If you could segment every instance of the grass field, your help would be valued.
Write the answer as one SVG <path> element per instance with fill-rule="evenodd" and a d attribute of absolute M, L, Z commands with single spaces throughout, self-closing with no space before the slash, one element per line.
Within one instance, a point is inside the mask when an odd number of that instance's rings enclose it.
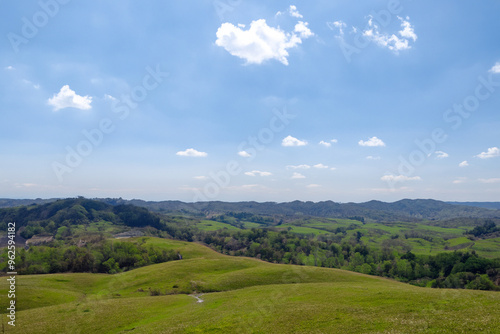
<path fill-rule="evenodd" d="M 197 225 L 201 230 L 212 231 L 222 229 L 234 230 L 238 230 L 240 229 L 229 224 L 215 221 L 207 220 L 203 220 Z"/>
<path fill-rule="evenodd" d="M 4 314 L 5 333 L 285 333 L 495 333 L 500 326 L 500 293 L 464 290 L 442 290 L 417 287 L 382 278 L 335 269 L 271 264 L 254 259 L 224 256 L 198 244 L 163 239 L 147 238 L 145 242 L 167 249 L 175 249 L 183 253 L 183 260 L 153 265 L 114 275 L 96 274 L 62 274 L 17 276 L 17 315 L 15 327 L 7 326 Z M 1 279 L 0 295 L 7 296 L 6 279 Z M 203 304 L 188 294 L 195 292 L 202 293 Z M 0 308 L 5 311 L 8 300 L 1 297 Z M 161 296 L 150 296 L 149 289 L 160 291 Z"/>

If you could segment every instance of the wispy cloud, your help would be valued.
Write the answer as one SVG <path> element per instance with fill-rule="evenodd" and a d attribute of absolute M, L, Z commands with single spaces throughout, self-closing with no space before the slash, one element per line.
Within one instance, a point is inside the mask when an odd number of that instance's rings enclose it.
<path fill-rule="evenodd" d="M 74 108 L 82 110 L 87 110 L 91 109 L 92 97 L 88 96 L 83 96 L 77 95 L 74 91 L 70 89 L 69 85 L 65 85 L 60 89 L 59 93 L 53 95 L 53 97 L 48 99 L 48 104 L 54 107 L 54 111 L 66 108 Z"/>
<path fill-rule="evenodd" d="M 333 144 L 334 144 L 338 142 L 338 140 L 337 139 L 333 139 L 329 141 L 326 141 L 322 140 L 319 142 L 319 146 L 320 145 L 327 147 L 331 147 L 333 142 Z"/>
<path fill-rule="evenodd" d="M 416 42 L 417 36 L 409 20 L 409 17 L 404 18 L 397 16 L 401 23 L 402 30 L 399 30 L 396 34 L 392 34 L 382 33 L 379 26 L 374 22 L 373 17 L 370 16 L 368 23 L 368 28 L 363 31 L 363 36 L 373 41 L 382 47 L 386 47 L 390 50 L 397 54 L 399 51 L 409 49 L 411 48 L 410 41 Z"/>
<path fill-rule="evenodd" d="M 309 165 L 303 164 L 301 165 L 289 165 L 285 167 L 288 169 L 309 169 L 312 167 Z"/>
<path fill-rule="evenodd" d="M 422 178 L 418 176 L 410 177 L 403 175 L 385 175 L 381 177 L 382 182 L 383 181 L 394 182 L 413 181 L 420 181 L 421 179 Z"/>
<path fill-rule="evenodd" d="M 298 18 L 303 18 L 303 17 L 300 13 L 295 5 L 290 5 L 287 11 L 288 14 L 293 17 Z M 286 12 L 277 11 L 276 16 L 279 16 L 285 14 Z"/>
<path fill-rule="evenodd" d="M 302 179 L 306 178 L 305 176 L 300 173 L 296 172 L 294 172 L 291 178 L 292 179 Z"/>
<path fill-rule="evenodd" d="M 201 152 L 196 150 L 192 148 L 189 148 L 184 151 L 180 151 L 175 154 L 179 156 L 192 157 L 206 157 L 209 155 L 205 152 Z"/>
<path fill-rule="evenodd" d="M 479 182 L 484 183 L 490 184 L 491 183 L 500 183 L 500 178 L 491 178 L 487 179 L 479 179 Z"/>
<path fill-rule="evenodd" d="M 465 167 L 469 166 L 469 163 L 467 161 L 463 161 L 457 166 L 461 167 Z"/>
<path fill-rule="evenodd" d="M 312 167 L 319 169 L 328 169 L 329 167 L 321 163 L 315 165 Z"/>
<path fill-rule="evenodd" d="M 435 152 L 437 160 L 438 159 L 442 159 L 450 157 L 448 156 L 450 155 L 445 152 L 441 151 L 437 151 Z"/>
<path fill-rule="evenodd" d="M 370 138 L 366 141 L 361 140 L 357 143 L 361 146 L 370 147 L 383 147 L 387 145 L 380 139 L 375 136 Z"/>
<path fill-rule="evenodd" d="M 289 135 L 282 140 L 282 146 L 288 147 L 303 146 L 307 145 L 307 141 L 298 139 Z"/>
<path fill-rule="evenodd" d="M 452 183 L 455 184 L 461 184 L 466 182 L 467 178 L 465 177 L 459 177 L 459 178 L 453 181 Z"/>
<path fill-rule="evenodd" d="M 273 174 L 269 172 L 260 171 L 256 170 L 253 171 L 244 173 L 245 175 L 254 177 L 257 176 L 270 176 Z"/>
<path fill-rule="evenodd" d="M 320 141 L 319 144 L 320 145 L 327 147 L 330 147 L 332 144 L 328 142 L 322 141 Z"/>
<path fill-rule="evenodd" d="M 488 148 L 488 150 L 477 155 L 476 157 L 483 159 L 486 159 L 500 156 L 500 149 L 496 147 L 491 147 L 493 148 Z"/>
<path fill-rule="evenodd" d="M 369 160 L 379 160 L 382 158 L 379 156 L 373 156 L 369 155 L 371 156 L 367 156 L 366 159 Z"/>

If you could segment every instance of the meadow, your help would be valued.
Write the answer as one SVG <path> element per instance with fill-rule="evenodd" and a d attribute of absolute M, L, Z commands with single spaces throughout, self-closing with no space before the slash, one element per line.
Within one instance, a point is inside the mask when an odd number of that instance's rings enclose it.
<path fill-rule="evenodd" d="M 500 292 L 421 288 L 383 278 L 336 269 L 267 263 L 256 259 L 223 255 L 196 243 L 155 238 L 145 238 L 146 243 L 167 249 L 175 249 L 183 255 L 183 260 L 152 265 L 113 275 L 105 274 L 73 273 L 17 276 L 17 315 L 15 327 L 7 326 L 3 315 L 5 331 L 9 333 L 193 333 L 323 333 L 327 332 L 358 333 L 466 333 L 474 332 L 493 333 L 500 327 Z M 7 292 L 6 279 L 1 279 L 0 294 L 5 296 Z M 201 294 L 202 304 L 188 294 Z M 7 300 L 2 297 L 0 308 L 5 311 Z"/>

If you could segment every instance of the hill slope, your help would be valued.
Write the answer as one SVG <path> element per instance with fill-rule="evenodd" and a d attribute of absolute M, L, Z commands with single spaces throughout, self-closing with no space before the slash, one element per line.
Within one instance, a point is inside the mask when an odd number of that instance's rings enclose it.
<path fill-rule="evenodd" d="M 229 257 L 215 252 L 203 246 L 185 242 L 150 238 L 148 242 L 162 247 L 179 249 L 185 255 L 183 260 L 150 266 L 115 275 L 91 274 L 62 274 L 27 276 L 18 276 L 17 289 L 17 319 L 15 328 L 8 326 L 7 332 L 18 333 L 147 333 L 236 333 L 264 332 L 269 333 L 312 333 L 331 332 L 354 333 L 364 332 L 383 333 L 474 332 L 493 333 L 500 325 L 500 293 L 462 290 L 440 290 L 420 288 L 381 278 L 333 269 L 272 264 L 253 259 Z M 200 297 L 204 303 L 198 303 L 195 298 L 182 294 L 164 295 L 175 290 L 206 292 Z M 0 292 L 4 296 L 7 289 L 6 280 L 1 279 Z M 161 296 L 150 296 L 149 290 L 159 290 Z M 6 298 L 1 299 L 0 308 L 5 310 Z"/>

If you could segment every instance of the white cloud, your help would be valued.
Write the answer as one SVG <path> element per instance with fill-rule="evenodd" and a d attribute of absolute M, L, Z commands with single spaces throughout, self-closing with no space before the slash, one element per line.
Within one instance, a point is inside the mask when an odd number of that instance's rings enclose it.
<path fill-rule="evenodd" d="M 334 171 L 338 168 L 335 167 L 331 167 L 330 170 Z"/>
<path fill-rule="evenodd" d="M 14 67 L 9 65 L 10 66 L 8 66 L 3 69 L 10 70 L 14 70 L 15 68 Z"/>
<path fill-rule="evenodd" d="M 289 147 L 299 146 L 303 146 L 307 145 L 307 141 L 301 140 L 300 140 L 289 135 L 290 136 L 285 137 L 282 142 L 282 146 Z"/>
<path fill-rule="evenodd" d="M 311 189 L 316 188 L 322 187 L 320 186 L 322 185 L 314 184 L 310 184 L 306 186 L 306 187 Z"/>
<path fill-rule="evenodd" d="M 332 143 L 334 144 L 338 143 L 338 140 L 336 139 L 332 139 L 328 142 L 329 141 L 323 141 L 323 140 L 319 142 L 319 145 L 322 145 L 326 147 L 331 147 Z"/>
<path fill-rule="evenodd" d="M 344 35 L 344 31 L 343 29 L 347 27 L 346 23 L 340 20 L 339 21 L 329 22 L 327 22 L 327 26 L 332 30 L 338 29 L 339 31 L 339 37 Z"/>
<path fill-rule="evenodd" d="M 105 100 L 116 101 L 117 101 L 117 99 L 111 95 L 107 94 L 105 94 L 104 97 Z"/>
<path fill-rule="evenodd" d="M 66 108 L 74 108 L 84 110 L 92 109 L 91 108 L 92 97 L 86 96 L 81 96 L 77 95 L 74 91 L 70 89 L 69 85 L 65 85 L 60 89 L 59 93 L 53 95 L 53 97 L 48 99 L 48 104 L 54 107 L 54 111 Z"/>
<path fill-rule="evenodd" d="M 28 85 L 30 85 L 35 89 L 39 89 L 40 87 L 40 85 L 39 84 L 35 84 L 31 81 L 26 79 L 23 79 L 22 82 Z"/>
<path fill-rule="evenodd" d="M 320 163 L 315 165 L 312 167 L 319 169 L 325 169 L 329 168 L 329 167 Z"/>
<path fill-rule="evenodd" d="M 244 173 L 245 175 L 254 177 L 257 176 L 270 176 L 273 174 L 269 172 L 266 172 L 254 170 L 254 171 Z"/>
<path fill-rule="evenodd" d="M 311 166 L 303 164 L 301 165 L 289 165 L 285 168 L 290 169 L 310 169 L 311 167 Z"/>
<path fill-rule="evenodd" d="M 490 178 L 488 179 L 479 179 L 479 182 L 484 183 L 489 183 L 487 184 L 494 183 L 500 183 L 500 178 Z"/>
<path fill-rule="evenodd" d="M 290 5 L 290 6 L 287 11 L 290 16 L 297 18 L 302 18 L 304 17 L 300 14 L 295 5 Z M 279 16 L 285 14 L 284 12 L 278 11 L 276 14 L 276 16 Z"/>
<path fill-rule="evenodd" d="M 322 141 L 320 141 L 319 144 L 324 146 L 327 147 L 331 147 L 332 144 L 328 142 Z"/>
<path fill-rule="evenodd" d="M 303 18 L 303 17 L 299 12 L 297 9 L 298 8 L 294 5 L 290 5 L 289 10 L 289 14 L 293 17 L 299 18 Z"/>
<path fill-rule="evenodd" d="M 418 176 L 410 177 L 403 175 L 385 175 L 380 179 L 383 181 L 393 182 L 412 181 L 418 181 L 422 179 Z"/>
<path fill-rule="evenodd" d="M 307 28 L 308 24 L 307 22 L 299 21 L 295 26 L 294 31 L 300 34 L 300 37 L 305 39 L 310 37 L 314 36 L 314 34 L 308 27 Z"/>
<path fill-rule="evenodd" d="M 245 158 L 251 157 L 251 156 L 248 152 L 244 151 L 240 151 L 239 153 L 238 151 L 238 155 Z"/>
<path fill-rule="evenodd" d="M 205 152 L 201 152 L 196 150 L 192 148 L 189 148 L 188 150 L 182 151 L 177 152 L 176 155 L 180 156 L 193 157 L 206 157 L 209 155 Z"/>
<path fill-rule="evenodd" d="M 466 161 L 464 161 L 458 164 L 460 165 L 457 166 L 461 167 L 465 167 L 469 166 L 469 163 Z"/>
<path fill-rule="evenodd" d="M 467 178 L 465 177 L 459 177 L 459 178 L 453 181 L 452 183 L 455 184 L 460 184 L 466 182 Z"/>
<path fill-rule="evenodd" d="M 221 25 L 216 34 L 217 38 L 216 45 L 222 47 L 232 55 L 244 59 L 247 64 L 260 64 L 267 60 L 276 59 L 285 65 L 288 65 L 288 58 L 289 54 L 287 50 L 293 48 L 302 43 L 302 38 L 306 38 L 312 36 L 312 32 L 307 27 L 307 23 L 300 23 L 294 28 L 299 32 L 301 37 L 294 33 L 287 33 L 279 28 L 275 28 L 268 26 L 265 19 L 258 19 L 260 20 L 252 21 L 248 30 L 242 30 L 242 28 L 226 22 Z"/>
<path fill-rule="evenodd" d="M 401 22 L 401 27 L 404 28 L 396 33 L 400 36 L 399 37 L 395 34 L 390 35 L 385 33 L 381 33 L 377 24 L 373 22 L 373 17 L 370 16 L 368 23 L 369 28 L 363 31 L 363 36 L 373 41 L 379 45 L 387 48 L 397 54 L 401 50 L 411 49 L 411 47 L 409 44 L 411 39 L 414 43 L 418 36 L 416 35 L 408 17 L 404 18 L 398 16 L 398 18 Z"/>
<path fill-rule="evenodd" d="M 382 158 L 379 156 L 367 156 L 366 159 L 369 160 L 379 160 Z"/>
<path fill-rule="evenodd" d="M 435 151 L 436 157 L 438 159 L 442 159 L 450 157 L 448 156 L 450 155 L 442 151 Z"/>
<path fill-rule="evenodd" d="M 495 74 L 499 74 L 500 72 L 500 62 L 496 62 L 496 64 L 488 71 Z"/>
<path fill-rule="evenodd" d="M 386 146 L 384 142 L 380 139 L 376 137 L 373 137 L 366 141 L 361 140 L 357 143 L 361 146 L 374 147 L 381 147 Z"/>
<path fill-rule="evenodd" d="M 398 16 L 398 18 L 401 22 L 401 27 L 404 28 L 397 33 L 401 34 L 399 35 L 405 38 L 411 39 L 414 41 L 416 41 L 418 37 L 415 33 L 414 30 L 409 21 L 409 17 L 407 15 L 406 20 L 406 21 L 402 18 Z"/>
<path fill-rule="evenodd" d="M 477 157 L 483 159 L 491 158 L 500 156 L 500 149 L 496 147 L 491 147 L 493 148 L 488 148 L 487 152 L 483 152 L 476 156 Z"/>
<path fill-rule="evenodd" d="M 195 178 L 193 179 L 200 180 L 206 180 L 209 178 L 206 176 L 196 176 L 192 178 Z"/>
<path fill-rule="evenodd" d="M 294 172 L 291 178 L 294 179 L 302 179 L 306 178 L 305 176 L 300 173 L 296 172 Z"/>

